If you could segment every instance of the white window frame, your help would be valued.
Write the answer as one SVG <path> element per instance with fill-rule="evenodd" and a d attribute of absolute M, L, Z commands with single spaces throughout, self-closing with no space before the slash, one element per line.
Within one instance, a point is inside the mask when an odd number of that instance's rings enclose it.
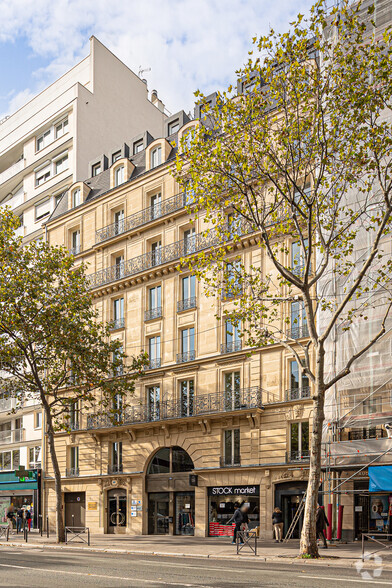
<path fill-rule="evenodd" d="M 73 190 L 71 194 L 71 208 L 74 208 L 80 205 L 81 203 L 81 189 L 79 188 L 77 188 Z M 76 194 L 78 195 L 77 200 L 77 204 L 76 201 L 76 197 L 75 199 Z"/>
<path fill-rule="evenodd" d="M 160 144 L 151 150 L 150 157 L 150 166 L 152 170 L 160 165 L 161 165 L 162 161 L 162 147 Z"/>
<path fill-rule="evenodd" d="M 117 187 L 123 184 L 125 180 L 124 181 L 125 175 L 125 166 L 123 165 L 119 165 L 121 166 L 116 167 L 114 171 L 114 183 L 115 187 Z M 121 178 L 119 178 L 120 173 L 121 171 Z"/>
<path fill-rule="evenodd" d="M 52 169 L 51 162 L 46 162 L 46 163 L 36 170 L 35 171 L 35 187 L 38 187 L 50 180 L 52 176 Z M 41 181 L 40 180 L 41 178 L 45 178 Z M 43 176 L 48 176 L 46 177 Z"/>
<path fill-rule="evenodd" d="M 37 137 L 36 142 L 36 152 L 40 151 L 50 144 L 52 141 L 51 137 L 52 135 L 52 128 L 49 128 L 39 136 Z M 43 146 L 39 147 L 39 143 L 42 139 L 42 145 Z"/>
<path fill-rule="evenodd" d="M 46 217 L 50 214 L 50 210 L 51 206 L 50 201 L 50 197 L 46 197 L 48 198 L 45 198 L 41 201 L 36 204 L 34 208 L 35 214 L 35 222 L 36 222 Z M 38 216 L 37 215 L 37 208 L 45 204 L 48 204 L 48 211 L 45 213 Z"/>
<path fill-rule="evenodd" d="M 68 119 L 68 115 L 66 117 L 54 124 L 54 132 L 55 140 L 65 135 L 68 131 L 69 130 L 64 130 L 66 126 L 67 128 L 69 123 Z M 60 127 L 60 132 L 59 130 Z"/>
<path fill-rule="evenodd" d="M 52 159 L 53 165 L 53 176 L 57 175 L 65 171 L 69 168 L 69 161 L 68 152 L 64 152 Z M 67 162 L 66 166 L 62 169 L 58 170 L 57 168 L 58 164 L 62 164 L 63 162 Z"/>

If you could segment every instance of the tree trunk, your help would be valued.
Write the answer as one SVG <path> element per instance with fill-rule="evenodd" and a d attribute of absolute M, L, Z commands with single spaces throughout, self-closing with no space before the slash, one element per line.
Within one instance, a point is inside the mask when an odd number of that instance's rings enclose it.
<path fill-rule="evenodd" d="M 324 400 L 325 396 L 324 381 L 324 362 L 325 352 L 323 346 L 316 351 L 316 380 L 314 384 L 313 421 L 313 427 L 311 439 L 310 464 L 308 485 L 306 495 L 304 518 L 303 526 L 301 536 L 300 551 L 300 555 L 307 555 L 313 558 L 319 558 L 316 531 L 316 513 L 318 501 L 318 494 L 320 485 L 321 467 L 321 451 L 322 431 L 324 419 Z"/>
<path fill-rule="evenodd" d="M 65 527 L 63 517 L 61 483 L 61 476 L 55 446 L 53 426 L 50 412 L 50 408 L 46 403 L 45 409 L 47 420 L 47 429 L 48 441 L 51 458 L 55 479 L 56 507 L 56 521 L 57 543 L 65 543 Z"/>

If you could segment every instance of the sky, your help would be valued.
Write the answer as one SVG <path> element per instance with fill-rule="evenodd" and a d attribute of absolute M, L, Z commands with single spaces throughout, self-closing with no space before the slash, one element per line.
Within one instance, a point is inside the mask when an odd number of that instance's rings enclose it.
<path fill-rule="evenodd" d="M 94 35 L 137 74 L 140 68 L 152 68 L 142 75 L 147 79 L 149 91 L 155 88 L 170 112 L 193 110 L 194 93 L 198 88 L 206 94 L 223 89 L 236 80 L 235 71 L 247 61 L 249 51 L 252 47 L 252 38 L 268 32 L 270 27 L 283 32 L 289 29 L 289 24 L 299 12 L 308 13 L 313 0 L 55 0 L 0 0 L 0 119 L 14 112 L 31 98 L 59 77 L 89 53 L 89 36 Z"/>

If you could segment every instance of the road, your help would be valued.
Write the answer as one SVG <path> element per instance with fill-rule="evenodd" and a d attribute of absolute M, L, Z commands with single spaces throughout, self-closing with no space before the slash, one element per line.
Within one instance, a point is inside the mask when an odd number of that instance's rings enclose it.
<path fill-rule="evenodd" d="M 163 586 L 184 588 L 191 587 L 202 588 L 206 587 L 225 588 L 245 587 L 253 588 L 266 586 L 284 588 L 332 588 L 339 588 L 373 586 L 392 586 L 392 571 L 383 571 L 380 577 L 371 581 L 365 580 L 353 569 L 335 566 L 331 563 L 326 565 L 239 561 L 133 555 L 86 552 L 82 550 L 40 549 L 0 547 L 0 587 L 61 588 L 74 588 L 94 586 L 104 587 L 159 588 Z"/>

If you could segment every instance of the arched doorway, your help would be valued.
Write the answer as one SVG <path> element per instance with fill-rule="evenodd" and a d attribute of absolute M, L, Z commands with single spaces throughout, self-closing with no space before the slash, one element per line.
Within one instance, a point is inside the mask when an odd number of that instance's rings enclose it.
<path fill-rule="evenodd" d="M 146 476 L 146 490 L 148 494 L 148 534 L 154 534 L 163 535 L 167 534 L 186 535 L 194 535 L 195 519 L 195 498 L 194 487 L 190 486 L 189 479 L 189 474 L 194 468 L 193 461 L 187 452 L 179 446 L 160 448 L 154 455 L 148 464 Z"/>
<path fill-rule="evenodd" d="M 108 516 L 107 525 L 108 533 L 125 533 L 127 522 L 127 494 L 125 489 L 119 488 L 108 490 L 107 497 L 108 510 L 107 508 Z"/>

